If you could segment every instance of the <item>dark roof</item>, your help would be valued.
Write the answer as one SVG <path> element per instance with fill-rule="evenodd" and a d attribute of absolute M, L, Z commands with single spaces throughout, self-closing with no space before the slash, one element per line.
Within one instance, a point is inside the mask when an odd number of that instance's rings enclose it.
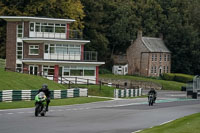
<path fill-rule="evenodd" d="M 171 52 L 169 50 L 165 45 L 163 39 L 159 38 L 146 37 L 142 37 L 142 41 L 149 51 L 150 49 L 150 52 Z"/>

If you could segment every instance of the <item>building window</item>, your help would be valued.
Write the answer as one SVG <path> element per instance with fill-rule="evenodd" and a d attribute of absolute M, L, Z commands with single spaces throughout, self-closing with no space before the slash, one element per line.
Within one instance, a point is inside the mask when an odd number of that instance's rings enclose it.
<path fill-rule="evenodd" d="M 41 27 L 40 23 L 36 23 L 35 26 L 35 31 L 37 32 L 41 32 Z"/>
<path fill-rule="evenodd" d="M 36 23 L 32 22 L 31 24 L 30 22 L 30 31 L 31 31 L 35 32 L 33 31 L 40 32 L 50 32 L 61 33 L 65 33 L 66 31 L 66 24 L 61 24 L 47 23 Z"/>
<path fill-rule="evenodd" d="M 17 27 L 17 36 L 18 38 L 22 38 L 23 36 L 23 28 L 22 24 L 18 24 Z"/>
<path fill-rule="evenodd" d="M 167 61 L 167 55 L 165 53 L 164 57 L 164 61 Z"/>
<path fill-rule="evenodd" d="M 55 33 L 65 33 L 66 25 L 67 24 L 55 24 Z"/>
<path fill-rule="evenodd" d="M 160 61 L 162 61 L 162 55 L 160 53 Z"/>
<path fill-rule="evenodd" d="M 167 60 L 170 61 L 170 56 L 169 54 Z"/>
<path fill-rule="evenodd" d="M 167 72 L 167 74 L 169 70 L 168 69 L 169 69 L 167 65 Z"/>
<path fill-rule="evenodd" d="M 34 31 L 34 23 L 30 23 L 30 31 Z"/>
<path fill-rule="evenodd" d="M 67 54 L 74 55 L 79 55 L 81 53 L 81 49 L 80 45 L 71 45 L 57 44 L 49 44 L 51 45 L 46 44 L 45 47 L 45 53 L 58 54 L 63 55 Z"/>
<path fill-rule="evenodd" d="M 95 67 L 88 67 L 84 66 L 86 67 L 71 66 L 64 66 L 63 73 L 64 76 L 95 76 Z"/>
<path fill-rule="evenodd" d="M 22 64 L 16 64 L 16 71 L 18 72 L 22 72 Z"/>
<path fill-rule="evenodd" d="M 157 68 L 158 67 L 154 66 L 154 73 L 157 73 Z"/>
<path fill-rule="evenodd" d="M 39 55 L 39 46 L 37 45 L 29 45 L 29 55 Z"/>
<path fill-rule="evenodd" d="M 165 74 L 166 69 L 165 71 L 165 66 L 163 66 L 163 71 Z"/>
<path fill-rule="evenodd" d="M 22 54 L 23 50 L 23 47 L 22 42 L 17 42 L 16 53 L 16 58 L 18 59 L 22 59 L 22 55 L 24 54 Z"/>
<path fill-rule="evenodd" d="M 154 67 L 152 65 L 151 70 L 152 75 L 154 71 Z"/>
<path fill-rule="evenodd" d="M 157 61 L 157 54 L 155 54 L 155 61 Z"/>
<path fill-rule="evenodd" d="M 154 54 L 152 54 L 152 61 L 154 61 Z"/>
<path fill-rule="evenodd" d="M 43 75 L 46 76 L 50 75 L 54 75 L 54 66 L 43 66 Z"/>

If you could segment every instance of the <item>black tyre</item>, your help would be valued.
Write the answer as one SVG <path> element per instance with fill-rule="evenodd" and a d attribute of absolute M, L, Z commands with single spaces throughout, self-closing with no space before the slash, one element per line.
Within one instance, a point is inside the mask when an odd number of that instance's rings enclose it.
<path fill-rule="evenodd" d="M 35 116 L 37 117 L 39 113 L 39 106 L 40 105 L 36 104 L 35 111 Z"/>

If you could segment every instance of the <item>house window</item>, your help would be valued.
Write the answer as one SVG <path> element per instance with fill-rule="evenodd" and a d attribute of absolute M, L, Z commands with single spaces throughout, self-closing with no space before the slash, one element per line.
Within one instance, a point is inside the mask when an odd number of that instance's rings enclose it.
<path fill-rule="evenodd" d="M 37 45 L 29 45 L 29 55 L 39 55 L 39 46 Z"/>
<path fill-rule="evenodd" d="M 155 61 L 157 61 L 157 54 L 155 54 Z"/>
<path fill-rule="evenodd" d="M 152 61 L 154 61 L 154 54 L 152 54 Z"/>
<path fill-rule="evenodd" d="M 165 74 L 166 69 L 165 71 L 165 66 L 163 66 L 163 71 Z"/>
<path fill-rule="evenodd" d="M 154 73 L 157 73 L 157 68 L 158 67 L 154 66 Z"/>
<path fill-rule="evenodd" d="M 23 50 L 23 47 L 22 42 L 18 42 L 17 44 L 16 51 L 16 58 L 18 59 L 22 59 L 22 55 L 24 54 L 22 54 Z"/>
<path fill-rule="evenodd" d="M 154 71 L 154 67 L 152 65 L 151 70 L 152 75 Z"/>
<path fill-rule="evenodd" d="M 160 53 L 160 61 L 162 61 L 162 55 Z"/>
<path fill-rule="evenodd" d="M 164 61 L 167 61 L 167 55 L 165 53 L 164 57 Z"/>
<path fill-rule="evenodd" d="M 167 65 L 167 72 L 167 74 L 169 70 L 168 69 L 169 69 Z"/>
<path fill-rule="evenodd" d="M 18 24 L 17 27 L 17 36 L 18 38 L 22 38 L 23 36 L 23 28 L 22 24 Z"/>
<path fill-rule="evenodd" d="M 167 60 L 170 61 L 170 56 L 169 54 Z"/>

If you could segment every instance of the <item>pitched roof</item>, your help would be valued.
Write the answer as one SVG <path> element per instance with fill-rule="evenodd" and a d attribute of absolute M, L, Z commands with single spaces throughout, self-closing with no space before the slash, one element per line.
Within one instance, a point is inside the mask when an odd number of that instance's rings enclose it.
<path fill-rule="evenodd" d="M 149 50 L 151 51 L 149 52 L 170 52 L 169 49 L 165 46 L 164 41 L 160 38 L 145 37 L 142 37 L 142 41 L 144 44 L 148 49 Z"/>

